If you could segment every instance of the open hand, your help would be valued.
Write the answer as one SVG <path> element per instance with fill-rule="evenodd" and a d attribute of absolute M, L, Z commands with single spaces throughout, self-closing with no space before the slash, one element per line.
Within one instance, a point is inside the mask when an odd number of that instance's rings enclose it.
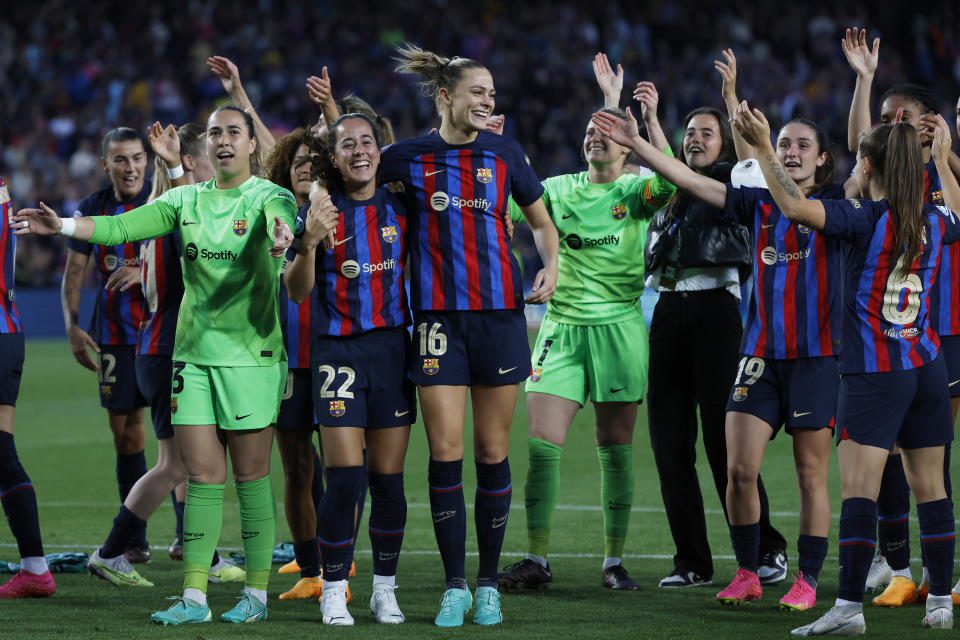
<path fill-rule="evenodd" d="M 207 59 L 207 63 L 213 73 L 219 77 L 223 86 L 225 91 L 229 94 L 241 89 L 241 85 L 238 67 L 232 61 L 225 57 L 221 56 L 214 56 Z"/>
<path fill-rule="evenodd" d="M 56 212 L 44 203 L 39 202 L 40 209 L 32 208 L 20 209 L 12 218 L 14 223 L 19 223 L 14 229 L 14 235 L 38 235 L 45 236 L 54 235 L 60 232 L 62 224 Z"/>
<path fill-rule="evenodd" d="M 872 78 L 878 66 L 879 38 L 874 38 L 872 49 L 867 46 L 866 39 L 866 30 L 855 27 L 846 30 L 845 36 L 841 41 L 841 46 L 850 66 L 858 76 L 863 78 L 867 77 Z"/>
<path fill-rule="evenodd" d="M 604 96 L 615 97 L 618 101 L 622 91 L 624 80 L 624 75 L 622 67 L 619 63 L 615 74 L 605 53 L 597 53 L 593 61 L 593 68 L 597 82 L 603 92 Z"/>
<path fill-rule="evenodd" d="M 180 141 L 174 125 L 170 124 L 165 128 L 157 121 L 147 129 L 148 139 L 151 148 L 157 156 L 166 162 L 169 168 L 172 168 L 180 165 Z"/>
<path fill-rule="evenodd" d="M 132 287 L 141 284 L 139 267 L 126 266 L 118 268 L 111 273 L 105 284 L 104 288 L 109 291 L 125 291 Z"/>
<path fill-rule="evenodd" d="M 760 148 L 770 145 L 770 129 L 768 121 L 759 109 L 751 109 L 745 100 L 738 105 L 732 123 L 747 143 L 756 148 Z"/>

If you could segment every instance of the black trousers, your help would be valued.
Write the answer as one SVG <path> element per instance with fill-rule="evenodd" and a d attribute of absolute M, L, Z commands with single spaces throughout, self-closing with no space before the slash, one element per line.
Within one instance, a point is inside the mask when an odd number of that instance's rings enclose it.
<path fill-rule="evenodd" d="M 693 571 L 705 578 L 713 578 L 713 563 L 707 535 L 703 500 L 696 472 L 697 408 L 700 412 L 704 446 L 720 502 L 726 517 L 727 457 L 724 428 L 726 404 L 735 377 L 742 327 L 736 299 L 725 289 L 663 293 L 655 307 L 649 335 L 650 359 L 647 411 L 652 447 L 659 475 L 663 501 L 676 549 L 675 568 Z M 760 533 L 760 554 L 786 548 L 784 537 L 770 524 L 768 500 L 762 481 L 758 480 L 761 508 Z"/>

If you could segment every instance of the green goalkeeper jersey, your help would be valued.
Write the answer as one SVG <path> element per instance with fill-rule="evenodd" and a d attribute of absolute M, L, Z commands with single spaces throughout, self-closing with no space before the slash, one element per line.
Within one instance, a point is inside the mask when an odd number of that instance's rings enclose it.
<path fill-rule="evenodd" d="M 658 175 L 643 177 L 626 173 L 611 183 L 590 183 L 585 172 L 552 177 L 543 181 L 545 191 L 542 198 L 559 233 L 560 245 L 556 294 L 548 301 L 547 312 L 553 320 L 573 325 L 592 325 L 616 322 L 640 314 L 639 299 L 643 291 L 644 273 L 643 257 L 649 221 L 653 213 L 667 204 L 676 187 Z M 522 220 L 521 209 L 510 199 L 510 214 L 515 223 Z"/>
<path fill-rule="evenodd" d="M 99 216 L 94 218 L 95 230 L 89 242 L 110 245 L 152 238 L 178 230 L 182 236 L 184 293 L 178 316 L 173 359 L 194 364 L 216 366 L 267 366 L 286 359 L 278 311 L 279 277 L 283 259 L 270 257 L 274 216 L 293 228 L 297 206 L 290 191 L 258 177 L 252 177 L 234 189 L 217 189 L 215 180 L 171 189 L 151 203 L 120 216 Z"/>

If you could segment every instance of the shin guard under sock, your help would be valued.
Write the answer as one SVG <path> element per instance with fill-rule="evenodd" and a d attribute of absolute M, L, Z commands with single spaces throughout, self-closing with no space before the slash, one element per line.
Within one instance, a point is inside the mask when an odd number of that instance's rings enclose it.
<path fill-rule="evenodd" d="M 921 544 L 924 549 L 927 566 L 930 576 L 930 596 L 950 596 L 954 560 L 955 530 L 952 504 L 948 498 L 916 505 L 921 535 Z"/>
<path fill-rule="evenodd" d="M 498 463 L 490 464 L 476 462 L 477 481 L 475 499 L 475 524 L 478 544 L 479 558 L 477 587 L 498 587 L 498 566 L 508 519 L 512 492 L 511 476 L 508 458 Z"/>
<path fill-rule="evenodd" d="M 201 484 L 188 481 L 184 515 L 184 589 L 191 588 L 206 593 L 211 560 L 221 533 L 224 484 Z"/>
<path fill-rule="evenodd" d="M 321 506 L 321 513 L 318 521 L 320 530 L 319 542 L 321 549 L 324 581 L 328 583 L 347 580 L 354 549 L 354 526 L 355 508 L 364 473 L 363 466 L 327 468 L 326 473 L 327 486 Z"/>
<path fill-rule="evenodd" d="M 443 462 L 429 459 L 428 479 L 432 520 L 438 547 L 444 567 L 446 579 L 446 588 L 466 589 L 465 568 L 466 512 L 462 481 L 462 460 Z"/>
<path fill-rule="evenodd" d="M 906 480 L 901 455 L 889 455 L 884 469 L 877 501 L 877 509 L 878 521 L 877 532 L 880 552 L 893 570 L 903 570 L 909 567 L 910 548 L 909 541 L 910 490 Z"/>
<path fill-rule="evenodd" d="M 877 506 L 875 502 L 866 498 L 848 498 L 842 502 L 841 514 L 839 526 L 839 562 L 840 566 L 839 579 L 838 598 L 852 602 L 862 602 L 868 573 L 876 548 L 877 516 Z"/>
<path fill-rule="evenodd" d="M 371 499 L 371 508 L 369 520 L 369 533 L 373 557 L 373 574 L 377 576 L 395 576 L 404 535 L 407 513 L 407 506 L 404 493 L 403 474 L 379 474 L 369 473 L 369 488 Z"/>
<path fill-rule="evenodd" d="M 525 510 L 527 526 L 528 544 L 527 553 L 533 555 L 547 557 L 552 517 L 558 498 L 560 477 L 559 468 L 562 449 L 559 445 L 531 436 L 528 440 L 528 451 L 529 463 L 525 486 Z"/>
<path fill-rule="evenodd" d="M 601 471 L 601 493 L 604 529 L 604 552 L 606 558 L 618 558 L 622 557 L 631 514 L 634 489 L 634 479 L 632 467 L 632 444 L 618 444 L 616 445 L 602 445 L 597 447 Z"/>
<path fill-rule="evenodd" d="M 236 482 L 236 488 L 239 505 L 242 540 L 244 550 L 246 567 L 246 577 L 245 586 L 254 589 L 267 590 L 275 540 L 276 514 L 275 502 L 269 475 L 251 482 Z"/>

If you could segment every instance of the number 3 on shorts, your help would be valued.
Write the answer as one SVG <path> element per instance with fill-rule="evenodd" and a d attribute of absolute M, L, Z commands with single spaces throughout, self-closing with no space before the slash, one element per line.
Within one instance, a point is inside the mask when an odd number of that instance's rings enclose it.
<path fill-rule="evenodd" d="M 343 366 L 336 369 L 332 366 L 328 365 L 320 365 L 318 369 L 319 374 L 325 377 L 320 389 L 320 398 L 337 398 L 354 399 L 354 394 L 350 389 L 355 381 L 356 377 L 355 370 L 349 367 Z M 330 388 L 338 374 L 339 375 L 345 376 L 345 380 L 336 391 L 331 391 Z"/>

